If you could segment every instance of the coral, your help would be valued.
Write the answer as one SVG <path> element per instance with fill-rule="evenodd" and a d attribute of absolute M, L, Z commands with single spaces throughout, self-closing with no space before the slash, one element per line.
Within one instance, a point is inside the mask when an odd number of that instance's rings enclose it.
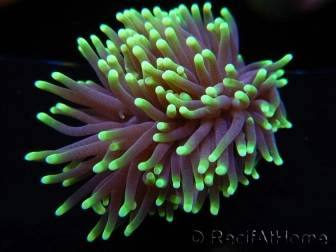
<path fill-rule="evenodd" d="M 129 216 L 129 223 L 124 232 L 127 237 L 138 227 L 148 213 L 157 212 L 169 221 L 173 221 L 173 212 L 180 206 L 187 212 L 197 213 L 201 208 L 206 197 L 210 197 L 210 210 L 213 215 L 218 215 L 221 194 L 227 197 L 234 194 L 240 181 L 244 185 L 250 184 L 246 176 L 258 179 L 256 164 L 261 158 L 280 166 L 283 162 L 277 150 L 274 135 L 278 128 L 290 128 L 291 124 L 286 119 L 285 109 L 277 90 L 287 84 L 287 80 L 280 77 L 285 73 L 282 69 L 293 57 L 289 54 L 275 62 L 268 60 L 245 64 L 239 52 L 238 30 L 230 12 L 225 7 L 220 11 L 221 17 L 213 18 L 210 2 L 203 5 L 203 19 L 198 5 L 192 5 L 190 12 L 183 4 L 167 13 L 156 6 L 152 13 L 146 8 L 140 13 L 133 9 L 118 13 L 116 17 L 126 27 L 116 32 L 106 25 L 101 25 L 101 30 L 109 38 L 105 46 L 98 37 L 91 35 L 93 49 L 83 37 L 78 39 L 79 50 L 95 71 L 101 84 L 90 81 L 76 81 L 58 72 L 52 73 L 52 78 L 66 87 L 62 87 L 45 81 L 36 81 L 35 86 L 83 106 L 75 109 L 60 102 L 50 112 L 72 117 L 86 124 L 78 127 L 67 126 L 44 113 L 36 115 L 39 120 L 58 131 L 69 136 L 88 136 L 82 140 L 55 150 L 32 152 L 26 155 L 25 159 L 31 161 L 45 161 L 53 165 L 67 163 L 62 173 L 43 177 L 41 181 L 45 184 L 63 182 L 63 186 L 69 186 L 82 180 L 86 180 L 81 187 L 57 209 L 56 215 L 62 215 L 82 200 L 82 209 L 92 208 L 102 217 L 87 237 L 90 242 L 101 234 L 104 239 L 108 239 L 113 231 Z M 92 196 L 85 199 L 90 192 Z"/>

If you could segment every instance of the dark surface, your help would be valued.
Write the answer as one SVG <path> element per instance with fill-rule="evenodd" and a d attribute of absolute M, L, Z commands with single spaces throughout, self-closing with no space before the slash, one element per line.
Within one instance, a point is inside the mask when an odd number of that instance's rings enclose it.
<path fill-rule="evenodd" d="M 99 219 L 91 210 L 82 211 L 79 205 L 62 217 L 56 217 L 53 212 L 77 187 L 64 188 L 60 185 L 42 185 L 39 181 L 42 176 L 59 172 L 62 166 L 52 166 L 44 163 L 26 162 L 23 158 L 26 153 L 35 150 L 56 149 L 74 141 L 71 137 L 64 136 L 38 121 L 34 116 L 39 112 L 48 112 L 50 107 L 63 100 L 53 95 L 37 89 L 33 84 L 37 79 L 51 81 L 50 72 L 59 71 L 75 79 L 96 79 L 95 74 L 89 68 L 76 49 L 76 37 L 81 36 L 88 37 L 92 32 L 100 36 L 99 24 L 104 22 L 116 29 L 120 27 L 114 20 L 115 13 L 129 7 L 139 7 L 126 1 L 118 5 L 108 4 L 98 1 L 93 4 L 74 7 L 62 3 L 50 5 L 35 1 L 26 1 L 19 5 L 0 10 L 1 33 L 0 62 L 0 106 L 3 117 L 0 137 L 2 161 L 0 172 L 0 193 L 1 197 L 0 218 L 0 252 L 26 251 L 141 251 L 173 248 L 178 251 L 187 246 L 192 251 L 270 251 L 336 251 L 335 214 L 336 210 L 334 193 L 335 169 L 334 161 L 335 139 L 334 130 L 336 126 L 334 118 L 336 105 L 335 70 L 331 33 L 331 5 L 309 16 L 292 17 L 285 20 L 267 22 L 260 17 L 254 16 L 244 7 L 230 1 L 214 4 L 214 7 L 228 6 L 236 18 L 241 32 L 242 54 L 248 62 L 266 58 L 277 59 L 288 53 L 293 53 L 295 58 L 287 67 L 289 84 L 279 91 L 288 111 L 288 118 L 293 124 L 293 129 L 280 130 L 276 134 L 278 149 L 285 163 L 279 167 L 264 161 L 259 164 L 260 179 L 245 187 L 241 185 L 233 197 L 229 199 L 221 198 L 221 208 L 218 217 L 210 216 L 208 201 L 198 215 L 175 211 L 174 221 L 169 223 L 157 216 L 148 216 L 138 229 L 127 239 L 123 234 L 124 226 L 116 231 L 108 241 L 103 241 L 99 238 L 93 243 L 86 242 L 86 236 Z M 269 236 L 271 231 L 288 232 L 292 234 L 327 234 L 328 246 L 309 246 L 286 244 L 261 246 L 250 241 L 248 245 L 224 246 L 215 241 L 211 244 L 211 230 L 217 229 L 226 234 L 244 234 L 262 230 Z M 85 65 L 82 67 L 69 67 L 37 61 L 44 59 L 76 62 Z M 192 236 L 195 229 L 203 231 L 205 238 L 203 244 L 193 243 Z M 165 10 L 177 6 L 179 2 L 171 1 L 162 5 Z M 141 6 L 154 7 L 153 1 Z"/>

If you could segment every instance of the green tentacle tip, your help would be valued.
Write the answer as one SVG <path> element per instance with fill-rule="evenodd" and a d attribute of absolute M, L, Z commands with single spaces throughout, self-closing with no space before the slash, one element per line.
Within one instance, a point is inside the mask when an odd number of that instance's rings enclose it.
<path fill-rule="evenodd" d="M 278 158 L 274 158 L 274 163 L 279 166 L 283 164 L 283 160 L 279 157 Z"/>
<path fill-rule="evenodd" d="M 43 122 L 44 122 L 50 119 L 50 116 L 45 113 L 41 112 L 37 114 L 36 117 L 37 119 Z"/>
<path fill-rule="evenodd" d="M 59 164 L 60 160 L 61 162 L 60 158 L 60 154 L 51 154 L 53 155 L 49 155 L 46 159 L 46 162 L 50 164 Z"/>
<path fill-rule="evenodd" d="M 188 213 L 192 211 L 192 204 L 186 203 L 184 203 L 183 207 L 184 211 Z"/>
<path fill-rule="evenodd" d="M 167 106 L 167 110 L 166 113 L 168 117 L 173 118 L 175 117 L 177 113 L 176 106 L 172 104 L 170 104 Z"/>
<path fill-rule="evenodd" d="M 127 208 L 124 204 L 120 209 L 118 213 L 118 214 L 120 217 L 124 217 L 129 213 L 131 209 Z"/>
<path fill-rule="evenodd" d="M 249 181 L 248 179 L 244 178 L 242 178 L 241 183 L 246 186 L 248 186 L 250 182 Z"/>
<path fill-rule="evenodd" d="M 268 112 L 270 107 L 268 103 L 262 103 L 260 106 L 261 109 L 263 113 L 267 113 Z"/>
<path fill-rule="evenodd" d="M 52 182 L 52 176 L 50 175 L 48 175 L 41 178 L 41 183 L 44 184 L 51 184 Z"/>
<path fill-rule="evenodd" d="M 99 140 L 104 141 L 112 140 L 109 138 L 110 133 L 109 131 L 101 131 L 98 135 Z"/>
<path fill-rule="evenodd" d="M 129 225 L 128 225 L 125 230 L 124 233 L 124 235 L 128 237 L 129 236 L 134 232 L 134 229 Z"/>
<path fill-rule="evenodd" d="M 172 222 L 173 220 L 173 216 L 168 216 L 167 214 L 166 218 L 167 222 Z"/>
<path fill-rule="evenodd" d="M 248 143 L 246 150 L 246 151 L 248 154 L 252 154 L 255 148 L 255 143 Z"/>
<path fill-rule="evenodd" d="M 109 231 L 104 230 L 102 235 L 102 239 L 104 240 L 108 240 L 110 237 L 112 233 L 113 232 Z"/>
<path fill-rule="evenodd" d="M 196 185 L 196 189 L 199 191 L 203 191 L 204 187 L 204 185 L 203 181 L 199 181 L 201 182 L 197 182 Z"/>
<path fill-rule="evenodd" d="M 215 162 L 219 157 L 214 153 L 212 153 L 208 158 L 209 161 L 211 162 Z"/>
<path fill-rule="evenodd" d="M 111 162 L 110 163 L 108 167 L 109 169 L 113 171 L 118 169 L 121 168 L 119 163 L 118 160 L 115 160 Z"/>
<path fill-rule="evenodd" d="M 120 142 L 113 142 L 110 146 L 110 150 L 112 151 L 116 151 L 120 149 L 121 145 L 120 146 Z"/>
<path fill-rule="evenodd" d="M 96 173 L 100 173 L 106 170 L 108 168 L 101 163 L 103 162 L 98 162 L 100 163 L 95 164 L 92 169 L 92 171 Z"/>
<path fill-rule="evenodd" d="M 89 198 L 84 201 L 83 202 L 81 205 L 82 209 L 86 210 L 87 209 L 91 207 L 92 206 L 92 202 L 91 198 Z"/>
<path fill-rule="evenodd" d="M 70 107 L 62 103 L 58 103 L 56 104 L 56 108 L 57 108 L 61 110 L 65 110 L 70 109 Z"/>
<path fill-rule="evenodd" d="M 207 87 L 205 91 L 208 96 L 215 97 L 217 96 L 217 90 L 213 87 Z"/>
<path fill-rule="evenodd" d="M 293 55 L 292 54 L 288 54 L 286 55 L 281 59 L 283 60 L 287 63 L 291 61 L 293 59 Z"/>
<path fill-rule="evenodd" d="M 48 84 L 44 81 L 38 80 L 36 81 L 35 81 L 34 85 L 38 88 L 40 89 L 44 89 L 47 85 Z"/>
<path fill-rule="evenodd" d="M 235 189 L 234 188 L 230 186 L 227 190 L 227 191 L 229 195 L 233 195 L 235 191 Z"/>
<path fill-rule="evenodd" d="M 53 72 L 51 75 L 53 79 L 58 81 L 64 78 L 66 76 L 62 74 L 63 73 L 57 72 Z"/>
<path fill-rule="evenodd" d="M 157 133 L 153 135 L 153 141 L 157 142 L 161 142 L 159 141 L 163 140 L 163 136 L 162 133 Z"/>
<path fill-rule="evenodd" d="M 206 2 L 203 7 L 205 11 L 210 11 L 212 6 L 210 2 Z"/>
<path fill-rule="evenodd" d="M 156 200 L 156 205 L 159 206 L 161 206 L 163 204 L 164 200 L 159 198 Z"/>
<path fill-rule="evenodd" d="M 184 146 L 180 146 L 176 149 L 176 153 L 181 156 L 188 155 L 189 153 L 189 149 L 186 147 Z"/>
<path fill-rule="evenodd" d="M 285 122 L 285 127 L 288 128 L 292 128 L 293 125 L 291 125 L 293 124 L 288 121 Z"/>
<path fill-rule="evenodd" d="M 247 153 L 247 149 L 245 145 L 241 145 L 243 146 L 238 146 L 237 149 L 238 153 L 241 157 L 245 157 Z"/>
<path fill-rule="evenodd" d="M 26 161 L 34 161 L 37 157 L 37 155 L 38 157 L 37 152 L 31 152 L 27 154 L 26 154 L 24 158 Z"/>
<path fill-rule="evenodd" d="M 230 64 L 227 64 L 225 67 L 225 71 L 227 72 L 231 72 L 235 71 L 235 69 L 234 65 Z"/>
<path fill-rule="evenodd" d="M 142 162 L 138 164 L 138 170 L 143 171 L 145 171 L 151 168 L 148 164 L 147 162 Z"/>
<path fill-rule="evenodd" d="M 160 178 L 156 180 L 156 183 L 155 183 L 158 188 L 162 188 L 166 187 L 167 183 L 163 178 Z"/>
<path fill-rule="evenodd" d="M 216 174 L 221 176 L 226 174 L 228 169 L 227 167 L 223 166 L 217 166 L 215 170 Z"/>
<path fill-rule="evenodd" d="M 254 169 L 252 172 L 252 178 L 256 180 L 258 180 L 260 177 L 256 170 Z"/>
<path fill-rule="evenodd" d="M 194 205 L 192 209 L 192 213 L 195 214 L 197 214 L 199 212 L 200 208 L 199 206 Z"/>
<path fill-rule="evenodd" d="M 111 69 L 108 73 L 108 79 L 109 83 L 114 83 L 118 81 L 119 79 L 119 75 L 117 71 L 113 69 Z"/>
<path fill-rule="evenodd" d="M 176 189 L 180 188 L 180 181 L 178 181 L 174 180 L 173 183 L 173 187 Z"/>
<path fill-rule="evenodd" d="M 216 206 L 211 205 L 210 210 L 211 214 L 215 216 L 218 215 L 219 210 L 220 209 Z"/>
<path fill-rule="evenodd" d="M 110 28 L 105 24 L 101 24 L 100 26 L 100 30 L 103 31 L 107 29 L 108 28 Z"/>
<path fill-rule="evenodd" d="M 88 43 L 87 42 L 84 38 L 80 37 L 78 38 L 77 39 L 77 43 L 81 46 L 84 44 Z"/>
<path fill-rule="evenodd" d="M 146 106 L 148 102 L 144 99 L 140 98 L 136 98 L 134 101 L 134 103 L 137 107 L 142 108 Z"/>
<path fill-rule="evenodd" d="M 159 122 L 157 125 L 157 129 L 161 131 L 164 131 L 168 129 L 168 124 L 164 122 Z"/>
<path fill-rule="evenodd" d="M 214 179 L 213 175 L 206 175 L 204 179 L 204 183 L 209 186 L 211 186 L 213 183 L 213 179 Z"/>
<path fill-rule="evenodd" d="M 93 230 L 88 234 L 87 239 L 88 242 L 92 242 L 96 239 L 98 235 L 96 234 L 95 233 Z"/>
<path fill-rule="evenodd" d="M 266 121 L 263 125 L 266 130 L 271 130 L 272 129 L 272 125 L 269 123 L 267 122 Z"/>
<path fill-rule="evenodd" d="M 101 203 L 100 201 L 99 203 L 96 203 L 98 204 L 92 206 L 93 209 L 95 213 L 97 213 L 99 215 L 103 215 L 106 211 L 106 210 Z"/>
<path fill-rule="evenodd" d="M 65 204 L 63 204 L 59 207 L 58 208 L 55 212 L 56 217 L 57 216 L 60 216 L 66 213 L 70 208 L 64 203 Z"/>
<path fill-rule="evenodd" d="M 236 91 L 234 95 L 236 99 L 237 99 L 244 103 L 248 103 L 249 102 L 249 98 L 248 97 L 244 92 L 240 91 Z"/>

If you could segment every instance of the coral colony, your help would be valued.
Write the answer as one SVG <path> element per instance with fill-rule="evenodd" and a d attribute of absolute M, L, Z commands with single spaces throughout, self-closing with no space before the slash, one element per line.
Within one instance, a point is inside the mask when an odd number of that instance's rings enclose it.
<path fill-rule="evenodd" d="M 78 49 L 95 71 L 101 83 L 76 81 L 58 72 L 52 73 L 52 78 L 66 87 L 62 87 L 45 81 L 36 81 L 36 87 L 83 106 L 79 108 L 73 108 L 59 102 L 49 112 L 71 117 L 83 122 L 84 126 L 74 127 L 63 124 L 45 113 L 38 113 L 37 118 L 44 123 L 62 133 L 71 136 L 87 136 L 87 138 L 55 150 L 32 152 L 24 156 L 27 161 L 45 161 L 53 165 L 66 163 L 62 173 L 45 176 L 40 180 L 44 184 L 63 182 L 63 186 L 69 186 L 85 179 L 85 183 L 56 210 L 56 216 L 63 215 L 80 201 L 83 209 L 91 208 L 102 217 L 86 238 L 91 241 L 102 235 L 102 239 L 108 239 L 114 230 L 125 221 L 130 220 L 124 232 L 127 237 L 134 232 L 148 213 L 152 214 L 157 210 L 160 216 L 165 216 L 168 222 L 173 221 L 173 211 L 180 207 L 186 212 L 198 213 L 208 195 L 210 200 L 210 213 L 218 215 L 221 194 L 228 198 L 237 190 L 238 182 L 248 186 L 249 182 L 246 176 L 259 179 L 255 165 L 262 158 L 279 166 L 283 163 L 276 146 L 274 135 L 278 128 L 290 128 L 291 124 L 287 120 L 284 106 L 279 96 L 278 89 L 286 85 L 288 81 L 280 77 L 285 73 L 282 69 L 293 57 L 289 54 L 275 62 L 268 60 L 245 64 L 238 48 L 238 31 L 234 20 L 227 8 L 220 10 L 221 17 L 213 18 L 210 3 L 204 3 L 203 16 L 197 4 L 192 5 L 190 12 L 184 4 L 168 12 L 156 7 L 151 11 L 144 9 L 140 12 L 130 8 L 115 16 L 126 27 L 116 32 L 106 25 L 101 25 L 100 29 L 109 38 L 105 45 L 94 35 L 90 36 L 93 47 L 83 38 L 78 38 Z"/>

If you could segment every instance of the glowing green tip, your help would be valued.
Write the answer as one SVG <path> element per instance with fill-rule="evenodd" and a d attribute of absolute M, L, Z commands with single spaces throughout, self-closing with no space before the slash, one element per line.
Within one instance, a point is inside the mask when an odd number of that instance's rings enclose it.
<path fill-rule="evenodd" d="M 154 166 L 154 173 L 157 175 L 161 174 L 161 173 L 163 169 L 163 165 L 162 164 L 158 164 Z"/>
<path fill-rule="evenodd" d="M 124 217 L 129 213 L 131 209 L 127 208 L 124 204 L 120 209 L 118 213 L 120 217 Z"/>
<path fill-rule="evenodd" d="M 134 229 L 129 225 L 128 225 L 125 230 L 124 233 L 124 235 L 128 237 L 129 236 L 134 232 Z"/>
<path fill-rule="evenodd" d="M 208 158 L 209 161 L 211 162 L 215 162 L 219 157 L 214 153 L 212 153 Z"/>
<path fill-rule="evenodd" d="M 31 152 L 27 154 L 26 154 L 24 158 L 26 161 L 34 161 L 37 156 L 37 153 L 35 152 Z"/>
<path fill-rule="evenodd" d="M 86 210 L 87 209 L 91 207 L 92 205 L 92 200 L 89 198 L 85 200 L 81 205 L 82 209 Z"/>
<path fill-rule="evenodd" d="M 166 218 L 166 219 L 168 222 L 172 222 L 173 220 L 173 216 L 171 216 L 167 215 Z"/>
<path fill-rule="evenodd" d="M 62 79 L 64 75 L 58 72 L 53 72 L 51 75 L 53 79 L 58 80 Z"/>
<path fill-rule="evenodd" d="M 249 180 L 246 178 L 242 178 L 241 181 L 242 184 L 246 186 L 250 185 L 249 184 Z"/>
<path fill-rule="evenodd" d="M 269 108 L 269 104 L 265 103 L 263 103 L 263 105 L 262 103 L 260 107 L 263 113 L 267 113 L 268 112 L 270 107 Z"/>
<path fill-rule="evenodd" d="M 177 113 L 176 106 L 172 104 L 170 104 L 167 106 L 167 110 L 166 113 L 168 117 L 173 118 L 175 117 Z"/>
<path fill-rule="evenodd" d="M 98 235 L 92 230 L 87 237 L 87 241 L 90 242 L 94 241 L 96 239 Z"/>
<path fill-rule="evenodd" d="M 212 87 L 210 87 L 206 88 L 206 91 L 205 91 L 207 95 L 211 96 L 212 97 L 216 97 L 217 95 L 217 90 L 216 89 Z"/>
<path fill-rule="evenodd" d="M 160 142 L 161 137 L 159 136 L 161 136 L 160 133 L 157 133 L 153 135 L 153 141 L 158 142 Z"/>
<path fill-rule="evenodd" d="M 198 167 L 198 171 L 200 174 L 204 174 L 208 168 L 209 166 L 209 162 L 207 160 L 201 159 Z"/>
<path fill-rule="evenodd" d="M 40 114 L 39 112 L 36 116 L 37 119 L 43 122 L 44 121 L 48 120 L 49 118 L 50 117 L 46 114 L 42 112 Z"/>
<path fill-rule="evenodd" d="M 183 207 L 184 211 L 188 213 L 192 211 L 192 204 L 184 203 Z"/>
<path fill-rule="evenodd" d="M 145 171 L 151 168 L 151 166 L 150 168 L 147 162 L 142 162 L 138 164 L 138 169 L 141 171 Z"/>
<path fill-rule="evenodd" d="M 279 166 L 280 165 L 284 164 L 283 163 L 283 160 L 279 157 L 275 158 L 274 159 L 274 163 Z"/>
<path fill-rule="evenodd" d="M 257 179 L 261 178 L 260 177 L 256 170 L 255 169 L 252 171 L 252 175 L 253 179 L 257 180 Z"/>
<path fill-rule="evenodd" d="M 53 154 L 51 155 L 46 158 L 46 162 L 50 164 L 57 164 L 61 163 L 60 155 L 62 154 Z"/>
<path fill-rule="evenodd" d="M 156 180 L 156 186 L 159 188 L 164 188 L 165 187 L 167 183 L 163 178 L 158 178 L 160 179 Z"/>
<path fill-rule="evenodd" d="M 41 178 L 41 183 L 44 184 L 51 184 L 52 182 L 52 176 L 48 175 Z"/>
<path fill-rule="evenodd" d="M 121 165 L 118 159 L 117 159 L 115 160 L 114 160 L 110 163 L 108 167 L 109 167 L 109 169 L 113 171 L 113 170 L 117 170 L 117 169 L 121 168 Z"/>
<path fill-rule="evenodd" d="M 204 179 L 204 183 L 209 186 L 211 186 L 213 184 L 213 180 L 214 178 L 212 174 L 207 174 Z"/>
<path fill-rule="evenodd" d="M 180 188 L 180 181 L 178 181 L 174 180 L 173 183 L 173 187 L 176 189 Z"/>
<path fill-rule="evenodd" d="M 107 165 L 105 165 L 101 162 L 104 162 L 102 161 L 100 162 L 95 165 L 94 165 L 92 170 L 96 173 L 100 173 L 106 170 L 107 169 Z"/>
<path fill-rule="evenodd" d="M 180 146 L 176 149 L 176 153 L 180 156 L 186 155 L 190 154 L 190 152 L 188 148 L 184 146 Z"/>
<path fill-rule="evenodd" d="M 100 30 L 103 31 L 107 29 L 109 27 L 107 25 L 103 24 L 100 25 Z"/>
<path fill-rule="evenodd" d="M 233 195 L 235 191 L 235 189 L 234 188 L 230 186 L 227 190 L 227 191 L 229 195 Z"/>
<path fill-rule="evenodd" d="M 153 185 L 156 181 L 155 175 L 151 172 L 147 173 L 145 180 L 146 185 Z"/>
<path fill-rule="evenodd" d="M 33 84 L 38 88 L 41 89 L 45 89 L 47 87 L 47 83 L 43 81 L 37 81 Z"/>
<path fill-rule="evenodd" d="M 109 231 L 104 230 L 102 235 L 102 239 L 104 240 L 108 240 L 111 235 L 112 232 L 107 232 Z"/>
<path fill-rule="evenodd" d="M 65 202 L 64 204 L 63 204 L 55 211 L 55 215 L 57 216 L 61 216 L 62 215 L 71 209 L 70 208 Z"/>
<path fill-rule="evenodd" d="M 233 65 L 231 64 L 227 64 L 225 68 L 225 71 L 230 72 L 234 71 L 235 69 Z"/>
<path fill-rule="evenodd" d="M 112 140 L 111 137 L 111 132 L 107 131 L 101 131 L 98 135 L 99 140 L 103 141 L 107 141 Z"/>
<path fill-rule="evenodd" d="M 211 205 L 210 210 L 211 214 L 216 216 L 217 214 L 218 216 L 219 208 L 217 206 Z"/>
<path fill-rule="evenodd" d="M 221 175 L 219 176 L 225 175 L 228 169 L 227 167 L 221 165 L 221 166 L 216 167 L 215 171 L 217 175 Z"/>
<path fill-rule="evenodd" d="M 144 108 L 148 103 L 145 99 L 139 98 L 137 98 L 134 100 L 134 104 L 138 107 L 140 108 Z"/>
<path fill-rule="evenodd" d="M 284 56 L 282 60 L 283 60 L 288 63 L 290 61 L 293 59 L 293 55 L 292 54 L 288 54 Z"/>

